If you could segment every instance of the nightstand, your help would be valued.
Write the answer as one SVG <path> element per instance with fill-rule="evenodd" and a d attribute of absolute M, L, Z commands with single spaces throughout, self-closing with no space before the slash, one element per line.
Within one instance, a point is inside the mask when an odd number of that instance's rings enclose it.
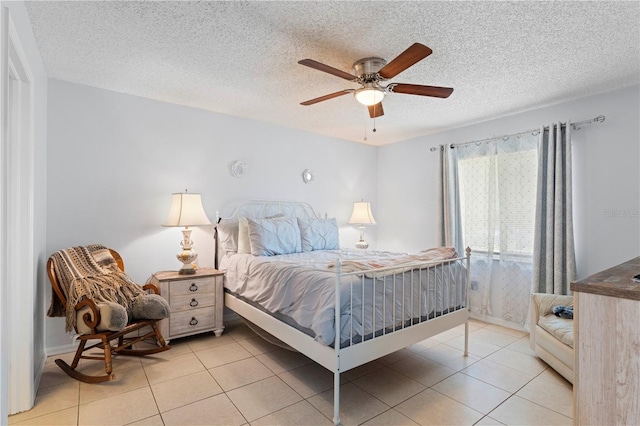
<path fill-rule="evenodd" d="M 150 281 L 160 289 L 160 293 L 169 303 L 171 310 L 170 317 L 161 321 L 160 326 L 163 337 L 168 342 L 172 339 L 205 332 L 212 331 L 219 337 L 222 333 L 224 328 L 223 321 L 223 310 L 224 306 L 223 291 L 223 272 L 209 268 L 201 268 L 191 275 L 179 275 L 177 271 L 171 271 L 159 272 L 153 275 Z"/>

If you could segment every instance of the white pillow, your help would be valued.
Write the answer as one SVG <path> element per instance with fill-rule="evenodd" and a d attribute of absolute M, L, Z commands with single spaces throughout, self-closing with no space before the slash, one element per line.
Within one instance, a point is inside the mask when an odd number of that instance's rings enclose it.
<path fill-rule="evenodd" d="M 266 219 L 253 219 L 247 218 L 251 250 L 251 254 L 255 256 L 268 256 L 301 252 L 301 242 L 300 231 L 296 218 Z"/>
<path fill-rule="evenodd" d="M 328 219 L 305 219 L 299 218 L 297 219 L 301 235 L 301 247 L 303 252 L 307 252 L 317 250 L 335 250 L 339 249 L 339 236 L 336 218 Z"/>
<path fill-rule="evenodd" d="M 238 224 L 239 225 L 238 232 L 238 248 L 237 253 L 242 254 L 250 254 L 251 252 L 247 219 L 246 217 L 240 217 Z"/>
<path fill-rule="evenodd" d="M 223 254 L 228 255 L 236 254 L 238 250 L 239 223 L 223 219 L 217 224 L 218 245 Z"/>

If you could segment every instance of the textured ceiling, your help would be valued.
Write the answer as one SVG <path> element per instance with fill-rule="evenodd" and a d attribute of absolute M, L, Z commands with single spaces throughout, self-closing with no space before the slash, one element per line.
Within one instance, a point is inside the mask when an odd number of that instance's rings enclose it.
<path fill-rule="evenodd" d="M 363 143 L 366 126 L 368 144 L 382 145 L 635 84 L 640 83 L 640 2 L 328 2 L 214 2 L 47 1 L 25 3 L 48 77 L 271 123 Z M 307 57 L 351 73 L 353 61 L 375 55 L 390 60 L 417 41 L 432 48 L 433 54 L 390 81 L 452 87 L 456 89 L 448 100 L 393 93 L 384 98 L 384 116 L 376 120 L 377 133 L 371 133 L 372 122 L 366 109 L 348 95 L 309 106 L 300 106 L 300 102 L 348 88 L 357 88 L 356 84 L 296 63 Z"/>

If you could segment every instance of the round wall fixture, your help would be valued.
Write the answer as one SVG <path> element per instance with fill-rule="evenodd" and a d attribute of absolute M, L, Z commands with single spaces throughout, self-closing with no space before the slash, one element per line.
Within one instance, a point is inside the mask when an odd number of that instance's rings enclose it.
<path fill-rule="evenodd" d="M 303 181 L 307 184 L 311 183 L 314 179 L 314 173 L 312 170 L 308 169 L 307 169 L 303 171 L 302 176 Z"/>
<path fill-rule="evenodd" d="M 247 169 L 247 167 L 245 163 L 239 160 L 236 160 L 229 163 L 229 171 L 230 175 L 234 177 L 239 178 L 243 177 L 246 173 Z"/>

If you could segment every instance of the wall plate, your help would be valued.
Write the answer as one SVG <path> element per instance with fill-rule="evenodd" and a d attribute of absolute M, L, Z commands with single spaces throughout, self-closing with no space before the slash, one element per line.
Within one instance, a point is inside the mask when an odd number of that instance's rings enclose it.
<path fill-rule="evenodd" d="M 302 178 L 304 182 L 304 183 L 308 184 L 312 182 L 314 179 L 314 173 L 312 170 L 308 169 L 307 169 L 302 172 Z"/>
<path fill-rule="evenodd" d="M 247 169 L 247 167 L 245 163 L 239 160 L 236 160 L 229 163 L 229 171 L 230 175 L 234 177 L 239 178 L 243 177 L 246 173 Z"/>

